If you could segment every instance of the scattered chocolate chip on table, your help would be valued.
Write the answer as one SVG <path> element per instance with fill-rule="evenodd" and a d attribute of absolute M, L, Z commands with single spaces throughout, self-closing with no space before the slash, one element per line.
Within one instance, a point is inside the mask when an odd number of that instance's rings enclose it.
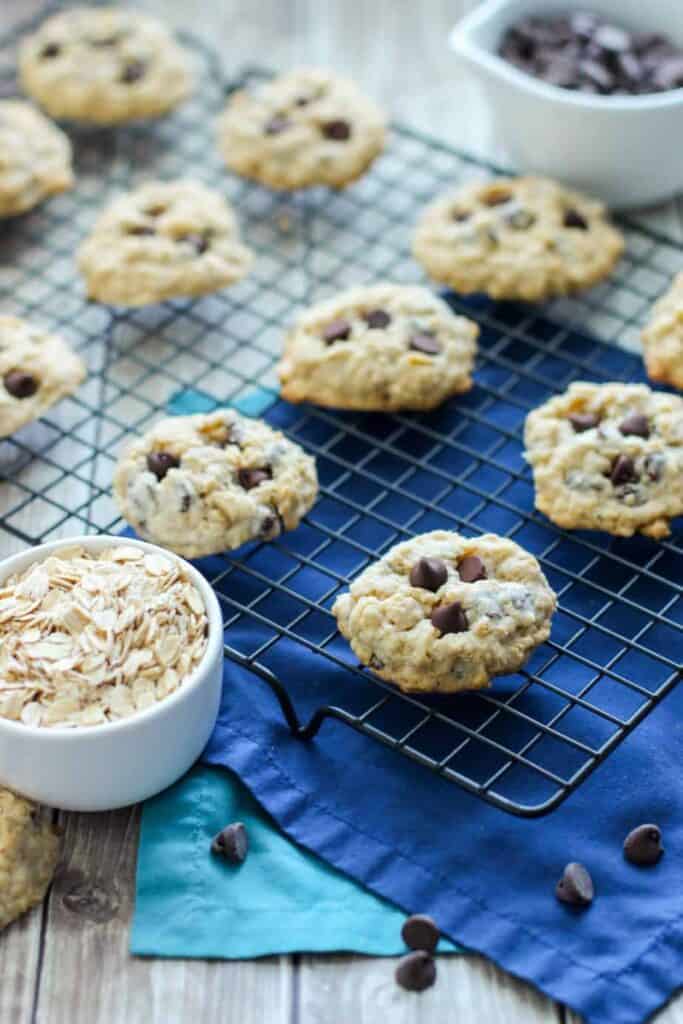
<path fill-rule="evenodd" d="M 432 954 L 437 946 L 439 939 L 439 930 L 432 918 L 427 915 L 416 914 L 407 918 L 403 925 L 401 933 L 403 939 L 407 946 L 414 950 L 421 950 Z"/>
<path fill-rule="evenodd" d="M 644 824 L 633 829 L 627 836 L 624 842 L 623 849 L 625 858 L 631 863 L 641 866 L 651 866 L 658 862 L 664 851 L 662 843 L 662 836 L 660 828 L 654 824 Z"/>
<path fill-rule="evenodd" d="M 592 879 L 586 868 L 578 862 L 570 862 L 565 866 L 562 876 L 558 882 L 555 890 L 557 898 L 562 902 L 575 907 L 588 907 L 594 899 L 594 887 Z"/>
<path fill-rule="evenodd" d="M 397 984 L 408 991 L 420 992 L 432 986 L 436 979 L 436 963 L 430 954 L 422 950 L 417 950 L 403 956 L 397 965 L 395 976 Z"/>
<path fill-rule="evenodd" d="M 230 863 L 237 864 L 242 864 L 246 858 L 248 851 L 248 835 L 244 824 L 240 822 L 227 824 L 214 838 L 211 844 L 211 852 L 221 856 Z"/>

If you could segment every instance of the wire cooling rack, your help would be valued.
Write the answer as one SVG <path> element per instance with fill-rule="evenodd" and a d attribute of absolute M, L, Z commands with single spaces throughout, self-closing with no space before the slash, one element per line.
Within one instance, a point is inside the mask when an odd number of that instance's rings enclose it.
<path fill-rule="evenodd" d="M 668 239 L 623 223 L 629 249 L 612 279 L 583 297 L 537 307 L 449 297 L 456 309 L 476 318 L 483 332 L 473 391 L 428 414 L 388 416 L 340 413 L 280 402 L 274 372 L 284 328 L 304 305 L 352 284 L 383 278 L 406 283 L 422 280 L 408 248 L 417 211 L 436 193 L 455 182 L 494 170 L 402 126 L 394 127 L 390 148 L 364 179 L 341 193 L 314 189 L 300 195 L 278 195 L 226 174 L 215 151 L 212 126 L 229 90 L 214 54 L 188 39 L 197 65 L 198 89 L 183 109 L 157 123 L 110 130 L 74 130 L 78 186 L 25 216 L 2 224 L 0 295 L 3 308 L 63 333 L 87 361 L 90 376 L 78 393 L 0 445 L 0 506 L 4 553 L 75 533 L 119 530 L 123 526 L 109 493 L 114 463 L 127 438 L 146 429 L 168 409 L 204 409 L 230 402 L 257 410 L 317 456 L 321 497 L 300 529 L 268 545 L 256 544 L 211 561 L 210 575 L 222 601 L 227 656 L 250 668 L 272 687 L 291 731 L 303 740 L 313 737 L 326 717 L 344 722 L 509 812 L 532 817 L 551 810 L 584 780 L 677 682 L 683 652 L 683 556 L 681 529 L 663 543 L 560 530 L 534 511 L 531 475 L 522 458 L 521 431 L 526 412 L 574 380 L 641 379 L 640 359 L 594 338 L 633 344 L 649 306 L 683 262 L 682 250 Z M 329 609 L 337 593 L 371 561 L 401 539 L 439 526 L 473 534 L 490 529 L 511 537 L 537 555 L 560 600 L 551 639 L 535 652 L 523 672 L 500 680 L 486 693 L 425 699 L 402 695 L 360 667 L 337 631 Z M 74 250 L 109 194 L 153 177 L 194 176 L 222 190 L 238 209 L 245 237 L 258 256 L 250 278 L 214 296 L 135 310 L 116 310 L 88 303 L 74 265 Z M 315 673 L 337 679 L 331 701 L 317 707 L 303 681 L 268 667 L 282 643 L 319 655 Z M 1 94 L 13 94 L 15 36 L 0 43 Z M 264 73 L 250 70 L 239 84 L 248 84 Z"/>

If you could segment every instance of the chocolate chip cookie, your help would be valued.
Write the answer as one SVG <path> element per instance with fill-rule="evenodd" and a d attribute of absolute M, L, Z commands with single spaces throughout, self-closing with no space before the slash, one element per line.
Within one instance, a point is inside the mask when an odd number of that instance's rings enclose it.
<path fill-rule="evenodd" d="M 219 122 L 219 146 L 229 168 L 244 177 L 256 180 L 274 189 L 293 189 L 322 184 L 340 189 L 362 175 L 384 147 L 386 133 L 384 116 L 375 103 L 363 95 L 352 81 L 320 69 L 304 68 L 291 71 L 251 90 L 239 92 L 232 97 Z"/>
<path fill-rule="evenodd" d="M 683 271 L 675 277 L 670 288 L 653 307 L 650 318 L 642 334 L 645 364 L 649 378 L 683 390 Z"/>
<path fill-rule="evenodd" d="M 235 213 L 221 195 L 195 181 L 148 183 L 114 200 L 104 211 L 78 252 L 78 266 L 86 281 L 88 297 L 104 303 L 126 306 L 141 306 L 180 296 L 196 296 L 216 291 L 238 281 L 248 273 L 252 263 L 252 252 L 241 243 Z"/>
<path fill-rule="evenodd" d="M 13 316 L 0 316 L 0 438 L 10 435 L 26 424 L 38 418 L 57 401 L 74 392 L 85 377 L 85 366 L 61 338 Z"/>
<path fill-rule="evenodd" d="M 533 649 L 548 638 L 556 600 L 535 558 L 512 541 L 490 533 L 469 539 L 454 532 L 437 530 L 398 544 L 351 583 L 349 591 L 338 597 L 332 609 L 340 630 L 361 662 L 378 676 L 404 690 L 449 693 L 486 687 L 494 676 L 518 671 Z"/>
<path fill-rule="evenodd" d="M 644 385 L 573 383 L 567 391 L 543 404 L 528 415 L 525 428 L 526 458 L 533 468 L 537 508 L 562 527 L 601 530 L 620 536 L 632 536 L 636 531 L 657 539 L 670 534 L 669 520 L 683 513 L 683 398 L 650 390 Z"/>
<path fill-rule="evenodd" d="M 42 900 L 53 875 L 59 858 L 60 842 L 58 830 L 50 823 L 49 812 L 40 809 L 34 804 L 5 789 L 0 789 L 0 929 L 5 928 L 9 923 Z"/>
<path fill-rule="evenodd" d="M 609 223 L 602 203 L 544 178 L 520 177 L 474 182 L 437 199 L 424 212 L 418 224 L 413 245 L 414 255 L 432 278 L 445 283 L 462 293 L 483 292 L 493 298 L 538 301 L 590 287 L 608 276 L 623 252 L 623 236 Z"/>
<path fill-rule="evenodd" d="M 72 188 L 73 180 L 71 146 L 67 137 L 61 130 L 27 102 L 16 100 L 2 100 L 0 104 L 0 218 L 26 212 L 50 196 Z"/>
<path fill-rule="evenodd" d="M 190 93 L 191 81 L 188 57 L 161 23 L 142 13 L 111 7 L 77 7 L 54 15 L 43 22 L 39 29 L 22 42 L 19 53 L 20 80 L 23 90 L 53 117 L 103 124 L 112 124 L 162 115 L 175 107 Z"/>
<path fill-rule="evenodd" d="M 158 423 L 144 437 L 134 442 L 119 460 L 114 479 L 114 494 L 122 515 L 142 538 L 164 546 L 186 557 L 194 558 L 236 548 L 251 540 L 268 540 L 296 527 L 317 497 L 317 478 L 314 459 L 264 422 L 243 417 L 233 410 L 225 409 L 209 414 L 169 418 Z"/>
<path fill-rule="evenodd" d="M 283 397 L 292 402 L 310 401 L 314 404 L 336 408 L 387 411 L 405 409 L 431 409 L 452 395 L 469 390 L 478 332 L 476 324 L 455 314 L 445 302 L 424 288 L 384 283 L 351 289 L 316 305 L 304 313 L 288 333 L 279 370 Z"/>

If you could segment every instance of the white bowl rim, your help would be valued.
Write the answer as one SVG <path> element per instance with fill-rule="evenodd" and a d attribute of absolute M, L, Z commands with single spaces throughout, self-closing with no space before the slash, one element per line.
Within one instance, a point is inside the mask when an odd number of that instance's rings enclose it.
<path fill-rule="evenodd" d="M 26 561 L 25 569 L 34 562 L 43 561 L 52 551 L 77 545 L 96 549 L 111 546 L 135 546 L 149 553 L 162 555 L 180 562 L 201 595 L 204 602 L 209 628 L 206 648 L 200 662 L 183 683 L 169 695 L 151 706 L 120 719 L 90 726 L 64 726 L 44 727 L 28 725 L 0 716 L 0 739 L 3 731 L 16 735 L 48 742 L 75 742 L 88 738 L 133 729 L 141 722 L 162 714 L 174 704 L 186 699 L 205 677 L 206 671 L 223 646 L 223 622 L 219 600 L 209 582 L 192 564 L 174 552 L 151 543 L 122 535 L 106 534 L 92 534 L 66 537 L 18 552 L 0 561 L 0 582 L 11 572 L 13 562 Z M 28 555 L 35 556 L 26 562 Z"/>
<path fill-rule="evenodd" d="M 472 31 L 487 23 L 496 21 L 497 17 L 515 4 L 517 0 L 485 0 L 481 4 L 458 21 L 449 34 L 449 46 L 455 52 L 487 68 L 495 74 L 544 98 L 576 107 L 623 113 L 683 106 L 683 87 L 639 96 L 619 95 L 606 96 L 582 93 L 546 83 L 516 67 L 504 58 L 476 42 L 471 37 Z"/>

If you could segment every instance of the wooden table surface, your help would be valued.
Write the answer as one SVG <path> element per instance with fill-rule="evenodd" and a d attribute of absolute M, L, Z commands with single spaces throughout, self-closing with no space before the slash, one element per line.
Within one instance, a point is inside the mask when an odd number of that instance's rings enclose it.
<path fill-rule="evenodd" d="M 129 923 L 133 906 L 138 810 L 97 815 L 64 815 L 65 835 L 63 861 L 46 902 L 0 935 L 0 1023 L 8 1024 L 180 1024 L 185 1021 L 256 1024 L 375 1024 L 389 1014 L 392 1024 L 457 1021 L 469 1024 L 577 1024 L 573 1015 L 478 956 L 441 957 L 437 986 L 418 997 L 399 990 L 393 980 L 394 960 L 353 956 L 285 956 L 247 962 L 172 961 L 132 958 L 128 954 Z M 397 118 L 481 155 L 500 156 L 476 86 L 461 75 L 445 45 L 450 25 L 477 0 L 215 0 L 146 0 L 140 5 L 179 27 L 188 27 L 218 48 L 228 71 L 248 62 L 283 68 L 300 61 L 327 65 L 351 74 Z M 0 6 L 0 32 L 41 8 L 38 0 L 4 0 Z M 648 220 L 683 239 L 683 203 L 649 212 Z M 658 1015 L 656 1024 L 683 1024 L 683 997 Z"/>

